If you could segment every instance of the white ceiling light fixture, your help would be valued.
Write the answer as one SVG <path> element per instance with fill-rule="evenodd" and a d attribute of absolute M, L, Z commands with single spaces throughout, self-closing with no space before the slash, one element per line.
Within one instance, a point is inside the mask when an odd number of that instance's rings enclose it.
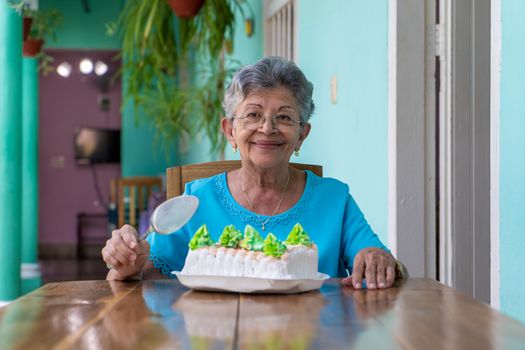
<path fill-rule="evenodd" d="M 72 69 L 72 67 L 70 63 L 66 62 L 63 62 L 58 65 L 56 70 L 59 75 L 65 78 L 69 77 L 71 73 Z"/>
<path fill-rule="evenodd" d="M 80 72 L 87 75 L 87 74 L 91 74 L 93 71 L 93 63 L 90 59 L 86 58 L 85 58 L 80 61 L 79 68 Z"/>
<path fill-rule="evenodd" d="M 95 63 L 95 67 L 94 69 L 95 73 L 97 76 L 101 76 L 107 73 L 108 69 L 108 65 L 102 61 L 98 61 Z"/>

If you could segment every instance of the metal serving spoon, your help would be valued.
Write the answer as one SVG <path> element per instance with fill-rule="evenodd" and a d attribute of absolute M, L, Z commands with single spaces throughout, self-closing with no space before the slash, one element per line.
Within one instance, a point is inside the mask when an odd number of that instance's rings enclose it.
<path fill-rule="evenodd" d="M 169 234 L 178 230 L 186 224 L 192 217 L 198 207 L 199 203 L 198 197 L 191 195 L 183 195 L 171 198 L 159 205 L 154 211 L 151 217 L 149 229 L 141 239 L 145 239 L 152 231 L 160 234 Z"/>
<path fill-rule="evenodd" d="M 171 198 L 159 205 L 154 211 L 151 217 L 149 228 L 145 234 L 141 235 L 140 240 L 144 240 L 150 233 L 155 232 L 161 234 L 170 234 L 178 230 L 190 220 L 198 207 L 199 203 L 198 197 L 191 195 L 183 195 Z M 111 264 L 105 264 L 109 270 L 113 268 Z"/>

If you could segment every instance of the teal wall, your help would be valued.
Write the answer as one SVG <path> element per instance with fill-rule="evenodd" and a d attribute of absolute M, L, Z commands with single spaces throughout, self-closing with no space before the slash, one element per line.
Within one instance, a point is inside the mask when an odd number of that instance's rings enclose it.
<path fill-rule="evenodd" d="M 314 1 L 300 1 L 298 11 L 299 30 L 298 63 L 314 86 L 315 113 L 311 120 L 312 128 L 311 134 L 304 144 L 299 158 L 292 157 L 293 161 L 322 164 L 325 176 L 334 177 L 348 183 L 351 191 L 375 232 L 387 244 L 387 202 L 388 198 L 387 157 L 388 10 L 388 1 L 365 1 L 325 0 L 321 3 Z M 337 103 L 331 104 L 330 85 L 332 75 L 337 76 Z"/>
<path fill-rule="evenodd" d="M 53 9 L 58 9 L 64 18 L 61 26 L 58 31 L 56 41 L 49 40 L 45 43 L 47 48 L 78 49 L 120 49 L 120 43 L 117 37 L 110 37 L 105 34 L 105 24 L 112 21 L 116 20 L 123 6 L 124 0 L 88 0 L 91 9 L 90 13 L 85 13 L 81 1 L 71 0 L 40 0 L 39 5 L 42 10 Z"/>
<path fill-rule="evenodd" d="M 500 112 L 500 269 L 500 303 L 502 311 L 520 320 L 525 323 L 525 293 L 523 277 L 525 276 L 525 139 L 525 70 L 525 26 L 522 19 L 525 14 L 525 2 L 521 0 L 502 0 L 502 40 L 501 63 Z"/>
<path fill-rule="evenodd" d="M 137 122 L 130 102 L 122 109 L 121 140 L 121 172 L 123 177 L 132 176 L 151 176 L 164 175 L 167 167 L 171 166 L 178 163 L 178 158 L 176 146 L 172 144 L 166 152 L 155 136 L 155 131 L 151 125 L 145 122 L 140 116 Z M 124 78 L 123 91 L 127 88 Z"/>

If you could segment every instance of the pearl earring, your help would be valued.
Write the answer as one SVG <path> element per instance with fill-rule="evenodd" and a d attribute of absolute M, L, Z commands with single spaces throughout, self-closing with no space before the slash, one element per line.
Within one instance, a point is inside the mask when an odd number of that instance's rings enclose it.
<path fill-rule="evenodd" d="M 234 138 L 231 138 L 232 144 L 233 142 L 232 149 L 233 153 L 237 153 L 238 149 L 236 144 L 233 139 Z"/>
<path fill-rule="evenodd" d="M 299 157 L 299 151 L 297 148 L 294 152 L 294 155 L 297 157 Z"/>

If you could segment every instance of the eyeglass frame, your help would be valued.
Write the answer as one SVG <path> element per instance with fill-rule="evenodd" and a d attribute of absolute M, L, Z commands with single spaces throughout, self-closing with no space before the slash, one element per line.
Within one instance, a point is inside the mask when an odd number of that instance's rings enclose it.
<path fill-rule="evenodd" d="M 278 114 L 271 117 L 271 123 L 273 128 L 275 129 L 279 129 L 279 127 L 277 127 L 281 124 L 274 119 L 282 114 Z M 303 121 L 300 120 L 298 121 L 291 118 L 290 117 L 290 121 L 294 124 L 292 125 L 283 125 L 286 127 L 291 127 L 297 125 L 300 127 L 304 126 L 303 125 Z M 263 126 L 267 119 L 267 117 L 263 116 L 260 114 L 258 115 L 261 115 L 261 119 L 262 123 L 260 122 L 255 123 L 252 125 L 256 125 L 256 128 L 249 130 L 255 130 L 260 127 Z M 248 118 L 248 116 L 242 117 L 232 116 L 231 119 L 234 120 L 238 120 L 241 124 L 242 126 L 246 128 L 246 127 L 243 121 L 244 120 Z"/>

